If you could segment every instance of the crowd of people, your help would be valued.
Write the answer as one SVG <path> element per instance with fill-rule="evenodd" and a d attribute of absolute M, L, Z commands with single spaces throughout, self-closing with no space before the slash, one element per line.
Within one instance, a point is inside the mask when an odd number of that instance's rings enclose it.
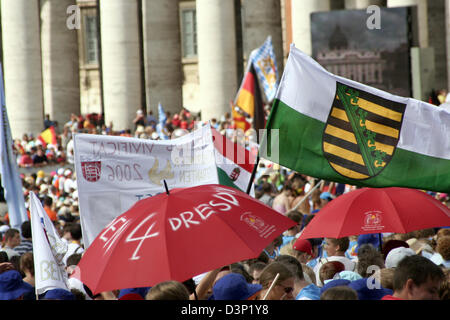
<path fill-rule="evenodd" d="M 95 295 L 77 279 L 69 278 L 69 291 L 57 289 L 42 294 L 39 299 L 79 300 L 92 299 L 117 300 L 186 300 L 193 299 L 206 300 L 354 300 L 437 299 L 448 300 L 450 296 L 450 229 L 444 228 L 421 230 L 406 234 L 383 234 L 381 244 L 378 235 L 358 235 L 336 239 L 324 238 L 303 240 L 299 238 L 304 228 L 327 203 L 356 188 L 354 186 L 324 181 L 297 173 L 265 160 L 260 160 L 254 181 L 255 197 L 281 214 L 296 222 L 295 226 L 281 234 L 265 248 L 257 258 L 234 263 L 194 277 L 184 282 L 166 281 L 147 288 L 134 288 L 120 289 Z M 74 171 L 73 136 L 74 132 L 126 136 L 153 140 L 175 138 L 200 126 L 199 116 L 183 109 L 177 114 L 165 113 L 163 125 L 159 127 L 160 117 L 156 118 L 150 110 L 147 115 L 141 110 L 137 110 L 133 130 L 114 131 L 112 123 L 105 125 L 101 115 L 93 114 L 82 116 L 72 115 L 70 120 L 59 129 L 58 124 L 46 117 L 44 129 L 53 126 L 57 135 L 56 145 L 44 145 L 30 134 L 15 140 L 18 164 L 22 167 L 36 167 L 36 172 L 29 174 L 21 174 L 25 200 L 28 205 L 30 192 L 34 192 L 42 202 L 45 210 L 69 248 L 64 259 L 68 277 L 73 273 L 85 250 L 81 232 L 76 175 Z M 3 213 L 0 218 L 1 247 L 0 252 L 0 300 L 36 299 L 34 290 L 35 282 L 31 228 L 29 221 L 24 222 L 19 230 L 10 227 L 8 214 Z M 249 134 L 239 135 L 230 113 L 219 119 L 211 119 L 211 125 L 223 134 L 246 145 Z M 449 194 L 441 193 L 430 193 L 445 205 L 450 206 Z M 60 167 L 47 174 L 44 168 L 52 164 Z M 241 142 L 238 136 L 245 137 Z"/>

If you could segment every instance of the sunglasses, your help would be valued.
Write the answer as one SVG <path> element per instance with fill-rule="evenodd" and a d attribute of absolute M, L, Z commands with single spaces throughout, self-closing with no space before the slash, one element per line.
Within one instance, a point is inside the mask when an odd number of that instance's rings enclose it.
<path fill-rule="evenodd" d="M 293 292 L 294 290 L 294 288 L 292 287 L 285 287 L 281 285 L 278 286 L 281 286 L 286 294 L 289 294 Z"/>

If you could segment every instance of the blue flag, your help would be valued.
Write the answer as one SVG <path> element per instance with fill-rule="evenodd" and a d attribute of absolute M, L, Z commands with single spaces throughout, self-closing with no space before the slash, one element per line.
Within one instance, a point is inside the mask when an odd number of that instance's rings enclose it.
<path fill-rule="evenodd" d="M 262 46 L 252 51 L 250 55 L 250 59 L 252 62 L 260 83 L 261 83 L 265 95 L 268 102 L 272 102 L 274 98 L 277 91 L 278 85 L 278 73 L 275 54 L 272 45 L 271 36 L 268 36 L 266 40 Z"/>
<path fill-rule="evenodd" d="M 164 129 L 167 118 L 166 114 L 160 102 L 158 104 L 158 112 L 159 114 L 158 123 L 156 127 L 157 132 L 161 140 L 169 140 L 169 136 L 166 134 Z"/>
<path fill-rule="evenodd" d="M 5 197 L 8 207 L 10 227 L 20 229 L 21 224 L 28 219 L 23 193 L 21 180 L 19 174 L 16 159 L 12 149 L 13 142 L 6 109 L 4 92 L 2 68 L 0 63 L 0 90 L 1 94 L 0 131 L 0 156 L 1 162 L 0 167 L 0 171 L 2 186 L 4 189 Z"/>

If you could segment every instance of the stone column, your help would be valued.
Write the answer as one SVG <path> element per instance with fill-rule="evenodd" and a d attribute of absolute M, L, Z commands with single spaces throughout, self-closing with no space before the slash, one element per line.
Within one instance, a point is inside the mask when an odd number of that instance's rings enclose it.
<path fill-rule="evenodd" d="M 345 0 L 345 8 L 349 10 L 354 9 L 365 9 L 371 5 L 376 5 L 381 7 L 386 6 L 386 4 L 387 0 Z"/>
<path fill-rule="evenodd" d="M 243 32 L 244 58 L 247 60 L 251 51 L 262 45 L 268 36 L 271 35 L 280 78 L 283 70 L 283 45 L 282 32 L 281 15 L 280 0 L 243 0 L 242 3 L 244 15 L 243 18 Z"/>
<path fill-rule="evenodd" d="M 76 29 L 71 30 L 67 26 L 67 8 L 72 5 L 76 5 L 76 0 L 41 0 L 41 36 L 43 80 L 44 108 L 44 112 L 50 115 L 50 119 L 58 121 L 58 129 L 62 132 L 63 124 L 70 120 L 71 113 L 80 114 L 80 94 L 79 71 L 78 42 Z"/>
<path fill-rule="evenodd" d="M 198 56 L 199 82 L 199 95 L 200 107 L 202 114 L 202 120 L 209 120 L 214 117 L 218 119 L 227 112 L 230 112 L 229 100 L 234 100 L 238 88 L 237 79 L 236 44 L 234 8 L 234 1 L 210 0 L 196 0 L 197 24 Z"/>
<path fill-rule="evenodd" d="M 153 110 L 153 115 L 158 115 L 158 103 L 160 101 L 165 111 L 171 111 L 171 113 L 178 113 L 183 105 L 182 94 L 182 76 L 180 30 L 180 22 L 178 12 L 178 0 L 167 0 L 163 1 L 145 0 L 142 2 L 143 8 L 143 38 L 146 87 L 145 87 L 147 99 L 147 110 Z"/>
<path fill-rule="evenodd" d="M 2 0 L 1 4 L 4 76 L 6 105 L 13 138 L 21 138 L 24 133 L 33 133 L 36 137 L 43 129 L 43 108 L 41 54 L 39 26 L 39 5 L 37 0 Z"/>
<path fill-rule="evenodd" d="M 108 125 L 112 120 L 114 130 L 134 129 L 132 121 L 135 118 L 137 110 L 142 108 L 141 85 L 141 74 L 138 11 L 137 0 L 100 0 L 100 13 L 101 25 L 100 29 L 101 35 L 103 86 L 105 121 Z"/>
<path fill-rule="evenodd" d="M 296 0 L 291 0 L 292 24 L 292 34 L 293 42 L 297 48 L 301 50 L 308 55 L 312 55 L 311 33 L 310 22 L 311 21 L 310 17 L 311 13 L 322 11 L 330 11 L 330 0 L 304 0 L 300 1 Z"/>
<path fill-rule="evenodd" d="M 388 0 L 388 7 L 407 6 L 417 6 L 418 14 L 418 28 L 419 48 L 425 48 L 432 47 L 434 50 L 435 80 L 432 86 L 436 90 L 448 88 L 448 76 L 446 71 L 448 58 L 446 43 L 443 37 L 445 37 L 444 32 L 448 32 L 448 28 L 446 28 L 446 0 Z"/>
<path fill-rule="evenodd" d="M 387 0 L 387 7 L 398 7 L 413 6 L 417 6 L 418 14 L 418 39 L 420 48 L 425 48 L 429 46 L 428 39 L 428 20 L 427 16 L 428 14 L 427 9 L 428 5 L 427 4 L 428 0 Z"/>

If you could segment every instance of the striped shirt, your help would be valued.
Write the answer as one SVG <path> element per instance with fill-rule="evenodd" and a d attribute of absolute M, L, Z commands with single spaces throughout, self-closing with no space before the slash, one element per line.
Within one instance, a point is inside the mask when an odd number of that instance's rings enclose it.
<path fill-rule="evenodd" d="M 13 249 L 20 255 L 22 255 L 27 252 L 32 252 L 33 250 L 33 248 L 32 241 L 24 239 L 23 238 L 20 244 Z"/>

